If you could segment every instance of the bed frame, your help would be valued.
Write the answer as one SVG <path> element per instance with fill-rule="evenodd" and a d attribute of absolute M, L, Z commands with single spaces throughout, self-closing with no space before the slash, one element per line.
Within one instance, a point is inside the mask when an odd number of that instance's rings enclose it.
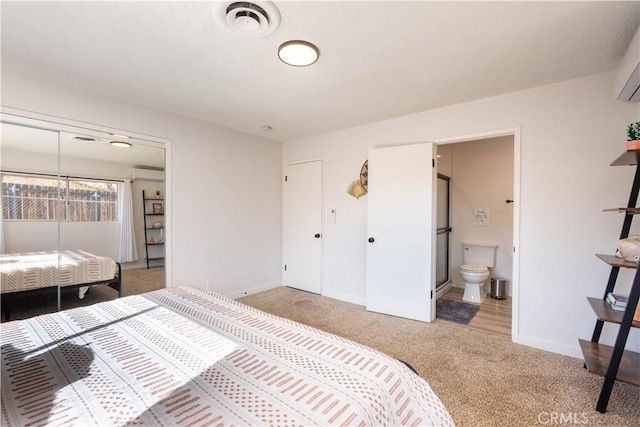
<path fill-rule="evenodd" d="M 4 293 L 0 294 L 1 317 L 3 322 L 11 320 L 10 303 L 13 299 L 13 297 L 18 295 L 22 296 L 27 295 L 35 296 L 47 294 L 50 294 L 58 290 L 58 287 L 53 287 L 39 288 L 28 290 Z M 78 289 L 82 287 L 90 287 L 98 285 L 107 285 L 118 292 L 118 297 L 123 297 L 122 290 L 121 263 L 116 262 L 117 269 L 114 278 L 108 280 L 104 280 L 87 283 L 76 284 L 63 286 L 59 289 Z"/>

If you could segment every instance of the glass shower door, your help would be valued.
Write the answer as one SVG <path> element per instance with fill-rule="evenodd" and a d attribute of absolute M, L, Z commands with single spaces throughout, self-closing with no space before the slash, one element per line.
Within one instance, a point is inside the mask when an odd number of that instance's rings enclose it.
<path fill-rule="evenodd" d="M 450 236 L 451 231 L 450 222 L 450 178 L 442 174 L 438 174 L 437 178 L 437 217 L 436 221 L 437 225 L 436 248 L 436 288 L 439 288 L 450 281 L 449 269 L 449 258 Z"/>

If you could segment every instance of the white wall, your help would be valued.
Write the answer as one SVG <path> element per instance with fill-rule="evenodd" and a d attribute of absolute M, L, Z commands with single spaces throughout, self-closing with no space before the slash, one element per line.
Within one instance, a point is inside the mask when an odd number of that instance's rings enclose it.
<path fill-rule="evenodd" d="M 462 263 L 462 243 L 471 243 L 497 245 L 495 266 L 491 270 L 491 276 L 508 279 L 508 293 L 511 294 L 512 273 L 513 219 L 514 204 L 507 204 L 504 200 L 513 199 L 514 151 L 513 136 L 495 137 L 475 141 L 442 145 L 438 145 L 438 155 L 443 154 L 438 160 L 438 172 L 443 173 L 451 178 L 451 251 L 450 258 L 452 282 L 459 287 L 464 287 L 464 283 L 460 277 L 459 268 Z M 488 209 L 489 221 L 484 225 L 474 225 L 474 208 Z M 485 292 L 489 292 L 489 280 L 485 285 Z"/>
<path fill-rule="evenodd" d="M 337 224 L 325 223 L 324 244 L 324 294 L 364 304 L 366 277 L 366 196 L 357 201 L 345 193 L 347 184 L 356 178 L 369 149 L 386 145 L 433 140 L 500 129 L 521 127 L 521 195 L 513 209 L 520 209 L 520 235 L 519 306 L 514 308 L 519 317 L 515 337 L 518 342 L 580 357 L 578 338 L 590 338 L 596 318 L 584 297 L 602 295 L 610 268 L 595 257 L 594 253 L 613 253 L 623 219 L 620 215 L 602 212 L 603 208 L 626 205 L 634 170 L 630 167 L 609 167 L 610 162 L 623 152 L 626 126 L 640 117 L 640 105 L 617 102 L 612 95 L 614 72 L 588 77 L 406 116 L 286 143 L 283 147 L 283 162 L 289 162 L 312 158 L 325 158 L 325 219 L 330 209 L 337 209 Z M 628 290 L 630 272 L 623 272 L 619 291 Z M 607 325 L 603 341 L 611 341 L 616 326 Z M 627 346 L 638 348 L 638 333 L 634 330 Z M 632 229 L 638 233 L 637 219 Z"/>
<path fill-rule="evenodd" d="M 171 194 L 167 209 L 171 211 L 171 245 L 172 258 L 168 285 L 205 285 L 207 280 L 213 281 L 213 289 L 223 294 L 234 295 L 261 288 L 279 285 L 281 281 L 281 144 L 188 118 L 77 89 L 2 69 L 2 106 L 88 123 L 93 123 L 126 133 L 127 131 L 171 140 L 170 177 Z"/>

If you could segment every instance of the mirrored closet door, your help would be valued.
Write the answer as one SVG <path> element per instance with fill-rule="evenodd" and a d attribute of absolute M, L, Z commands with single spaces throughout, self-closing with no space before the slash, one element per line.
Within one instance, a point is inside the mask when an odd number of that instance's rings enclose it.
<path fill-rule="evenodd" d="M 60 190 L 58 174 L 59 131 L 3 122 L 1 126 L 0 164 L 2 171 L 2 217 L 0 241 L 2 255 L 0 259 L 2 298 L 2 320 L 28 317 L 57 310 L 59 306 L 59 261 L 58 257 L 60 206 Z"/>
<path fill-rule="evenodd" d="M 2 221 L 0 225 L 0 267 L 2 291 L 2 321 L 12 320 L 94 303 L 164 287 L 164 268 L 146 269 L 142 191 L 164 194 L 165 149 L 161 143 L 89 129 L 29 119 L 3 114 L 1 119 L 0 166 L 2 181 Z M 152 179 L 133 179 L 133 169 L 153 171 Z"/>

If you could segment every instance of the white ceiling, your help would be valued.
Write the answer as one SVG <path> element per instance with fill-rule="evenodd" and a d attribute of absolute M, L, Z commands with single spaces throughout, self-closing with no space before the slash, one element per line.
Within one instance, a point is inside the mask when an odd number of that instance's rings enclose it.
<path fill-rule="evenodd" d="M 2 66 L 64 83 L 280 141 L 295 139 L 426 110 L 616 69 L 640 21 L 640 2 L 605 1 L 601 2 L 450 2 L 274 1 L 281 14 L 280 27 L 263 38 L 244 38 L 221 26 L 213 16 L 214 2 L 1 2 Z M 321 59 L 309 68 L 292 68 L 277 59 L 277 46 L 290 39 L 303 39 L 318 45 Z M 261 129 L 266 125 L 274 127 L 269 133 Z"/>
<path fill-rule="evenodd" d="M 164 169 L 165 151 L 152 142 L 131 138 L 124 139 L 103 132 L 91 131 L 84 129 L 74 129 L 65 125 L 66 130 L 60 132 L 9 123 L 0 123 L 1 144 L 2 150 L 25 151 L 31 153 L 38 153 L 85 159 L 97 159 L 104 162 L 124 164 L 130 167 L 138 166 L 149 168 Z M 132 146 L 128 148 L 121 148 L 110 145 L 113 140 L 129 142 Z M 79 137 L 90 137 L 95 141 L 87 142 L 76 138 Z M 3 169 L 11 170 L 11 166 L 3 165 Z"/>

